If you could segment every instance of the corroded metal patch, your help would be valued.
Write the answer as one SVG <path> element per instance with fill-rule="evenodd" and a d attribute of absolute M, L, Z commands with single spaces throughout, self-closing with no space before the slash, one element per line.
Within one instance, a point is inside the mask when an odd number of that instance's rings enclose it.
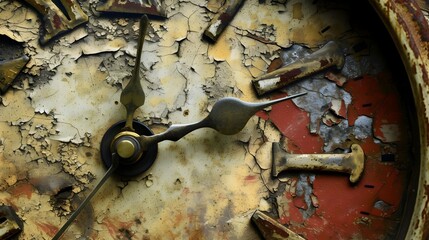
<path fill-rule="evenodd" d="M 107 0 L 105 3 L 97 7 L 96 10 L 102 12 L 130 13 L 139 14 L 146 14 L 164 17 L 166 17 L 166 13 L 164 4 L 164 0 L 145 0 L 141 1 L 131 0 Z"/>
<path fill-rule="evenodd" d="M 272 218 L 266 214 L 258 210 L 252 215 L 252 220 L 255 224 L 261 233 L 265 240 L 304 240 L 304 238 L 303 238 L 286 227 L 282 225 Z"/>
<path fill-rule="evenodd" d="M 45 44 L 53 38 L 65 32 L 75 28 L 80 25 L 88 21 L 88 16 L 84 12 L 76 0 L 61 0 L 62 8 L 58 7 L 52 0 L 23 0 L 30 5 L 43 16 L 44 27 L 40 37 L 40 42 L 42 45 Z M 65 13 L 60 9 L 65 8 Z"/>
<path fill-rule="evenodd" d="M 245 0 L 227 0 L 224 4 L 219 10 L 217 14 L 214 16 L 210 23 L 206 28 L 204 32 L 204 36 L 214 42 L 219 38 L 219 36 L 229 24 L 237 13 L 240 8 Z"/>

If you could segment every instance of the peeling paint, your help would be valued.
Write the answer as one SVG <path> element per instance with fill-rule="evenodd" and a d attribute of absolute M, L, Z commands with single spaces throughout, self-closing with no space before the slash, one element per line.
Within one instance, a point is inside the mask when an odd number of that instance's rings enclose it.
<path fill-rule="evenodd" d="M 409 166 L 406 118 L 402 111 L 397 111 L 402 104 L 398 90 L 391 86 L 396 76 L 388 73 L 389 67 L 374 41 L 364 41 L 370 36 L 349 21 L 350 6 L 342 1 L 267 1 L 247 0 L 215 44 L 202 41 L 201 36 L 210 19 L 222 7 L 219 1 L 165 1 L 167 19 L 151 19 L 143 51 L 141 74 L 145 79 L 142 83 L 146 96 L 146 105 L 137 110 L 137 119 L 147 124 L 155 131 L 164 131 L 168 125 L 195 122 L 205 117 L 217 99 L 227 96 L 235 96 L 247 101 L 258 101 L 250 80 L 265 72 L 297 60 L 319 48 L 329 40 L 338 40 L 346 54 L 342 71 L 328 70 L 312 76 L 266 97 L 273 98 L 304 91 L 309 92 L 305 97 L 282 103 L 260 112 L 250 120 L 243 132 L 234 136 L 222 136 L 209 129 L 198 130 L 175 143 L 160 142 L 158 159 L 147 172 L 132 179 L 111 178 L 93 200 L 92 205 L 67 232 L 65 238 L 159 238 L 258 239 L 257 233 L 249 221 L 255 209 L 271 211 L 278 221 L 307 239 L 332 238 L 362 238 L 383 237 L 397 225 L 391 217 L 398 212 Z M 40 21 L 33 10 L 15 1 L 0 2 L 0 34 L 25 47 L 16 51 L 31 58 L 19 77 L 1 97 L 0 112 L 0 166 L 0 202 L 14 207 L 27 225 L 20 238 L 50 239 L 104 173 L 99 154 L 99 144 L 106 129 L 124 117 L 125 111 L 119 103 L 119 96 L 128 79 L 135 64 L 137 17 L 109 16 L 96 12 L 97 0 L 79 2 L 90 18 L 87 24 L 41 48 L 38 42 Z M 315 153 L 344 151 L 352 141 L 362 143 L 369 163 L 361 184 L 352 187 L 341 177 L 315 173 L 307 174 L 287 173 L 275 179 L 271 175 L 271 150 L 268 146 L 279 141 L 289 153 Z M 338 208 L 349 210 L 349 214 L 338 214 Z"/>

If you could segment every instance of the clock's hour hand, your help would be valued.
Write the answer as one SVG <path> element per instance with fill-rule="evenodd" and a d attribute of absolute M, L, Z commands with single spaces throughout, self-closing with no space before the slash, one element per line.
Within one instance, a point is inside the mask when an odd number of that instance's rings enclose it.
<path fill-rule="evenodd" d="M 141 57 L 144 40 L 149 22 L 149 21 L 146 15 L 143 15 L 140 21 L 139 35 L 137 49 L 137 54 L 134 68 L 132 76 L 129 82 L 122 92 L 120 98 L 120 102 L 125 106 L 126 110 L 126 124 L 124 129 L 129 130 L 133 130 L 132 123 L 135 110 L 139 107 L 143 105 L 145 101 L 145 97 L 143 89 L 140 82 L 140 78 L 139 74 Z"/>
<path fill-rule="evenodd" d="M 112 154 L 112 164 L 107 171 L 100 181 L 99 181 L 95 187 L 73 213 L 67 221 L 56 234 L 53 238 L 53 240 L 56 240 L 61 238 L 61 237 L 68 228 L 79 214 L 87 205 L 92 198 L 106 181 L 113 173 L 117 168 L 119 165 L 119 161 L 118 157 L 116 153 Z"/>
<path fill-rule="evenodd" d="M 177 141 L 189 133 L 197 129 L 206 127 L 214 129 L 223 134 L 228 135 L 236 134 L 243 129 L 250 118 L 258 111 L 277 103 L 304 95 L 307 92 L 305 92 L 266 102 L 256 103 L 245 102 L 235 98 L 224 98 L 216 102 L 208 116 L 198 123 L 174 125 L 170 126 L 166 131 L 159 134 L 148 136 L 143 135 L 139 137 L 140 148 L 144 151 L 149 146 L 165 140 Z"/>

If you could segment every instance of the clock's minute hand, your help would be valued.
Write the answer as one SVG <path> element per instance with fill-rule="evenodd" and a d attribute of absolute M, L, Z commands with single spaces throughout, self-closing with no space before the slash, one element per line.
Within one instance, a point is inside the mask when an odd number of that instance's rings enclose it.
<path fill-rule="evenodd" d="M 189 133 L 200 128 L 212 128 L 223 134 L 228 135 L 236 134 L 243 129 L 250 118 L 258 111 L 277 103 L 304 95 L 306 92 L 301 93 L 270 101 L 257 103 L 245 102 L 238 99 L 229 97 L 221 99 L 216 102 L 208 116 L 199 122 L 188 124 L 176 124 L 172 125 L 164 132 L 149 136 L 141 135 L 138 139 L 141 146 L 140 146 L 143 151 L 149 146 L 165 140 L 177 141 Z"/>
<path fill-rule="evenodd" d="M 120 102 L 125 106 L 126 110 L 126 122 L 124 130 L 133 130 L 132 123 L 135 110 L 144 104 L 145 100 L 145 97 L 143 89 L 141 85 L 139 73 L 140 69 L 140 64 L 143 45 L 149 21 L 146 15 L 143 15 L 140 21 L 139 31 L 139 35 L 137 49 L 137 54 L 134 68 L 132 76 L 129 82 L 122 92 L 120 98 Z"/>

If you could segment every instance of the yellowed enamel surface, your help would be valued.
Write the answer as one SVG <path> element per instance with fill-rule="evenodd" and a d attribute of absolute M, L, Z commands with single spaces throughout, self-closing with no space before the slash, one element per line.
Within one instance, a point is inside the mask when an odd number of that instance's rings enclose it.
<path fill-rule="evenodd" d="M 18 214 L 25 222 L 25 230 L 21 235 L 22 239 L 50 239 L 105 171 L 99 156 L 99 145 L 104 132 L 114 123 L 125 118 L 125 110 L 118 104 L 120 92 L 131 74 L 136 50 L 137 19 L 113 18 L 101 18 L 93 14 L 97 1 L 82 1 L 84 11 L 91 16 L 89 23 L 43 48 L 38 45 L 38 31 L 40 23 L 34 11 L 15 1 L 0 1 L 0 33 L 26 45 L 24 52 L 32 58 L 24 70 L 29 76 L 1 97 L 0 120 L 0 202 L 18 208 Z M 211 130 L 199 130 L 176 142 L 160 142 L 157 160 L 149 171 L 129 181 L 122 181 L 117 177 L 110 179 L 93 200 L 90 209 L 86 210 L 65 235 L 65 240 L 85 236 L 91 239 L 210 239 L 259 239 L 249 220 L 254 210 L 269 210 L 272 206 L 265 200 L 270 191 L 275 191 L 280 181 L 270 179 L 271 158 L 270 143 L 279 141 L 280 133 L 273 125 L 254 116 L 240 134 L 233 136 L 223 136 Z M 216 1 L 170 1 L 166 1 L 168 20 L 151 20 L 151 28 L 144 44 L 142 62 L 146 79 L 142 84 L 147 95 L 145 105 L 137 111 L 137 119 L 144 122 L 156 131 L 164 130 L 169 123 L 188 123 L 197 121 L 205 117 L 215 101 L 223 96 L 234 96 L 249 101 L 258 101 L 250 83 L 252 78 L 264 73 L 280 48 L 295 43 L 315 47 L 349 30 L 345 14 L 341 9 L 327 8 L 321 12 L 308 1 L 290 1 L 263 6 L 259 5 L 257 0 L 247 0 L 237 16 L 214 45 L 201 40 L 201 35 L 217 7 Z M 58 191 L 70 186 L 73 197 L 58 201 Z M 249 34 L 266 37 L 272 44 L 267 44 L 250 37 Z M 323 35 L 318 30 L 329 25 L 332 30 Z M 429 64 L 424 58 L 418 63 Z M 426 171 L 425 182 L 429 179 Z"/>

